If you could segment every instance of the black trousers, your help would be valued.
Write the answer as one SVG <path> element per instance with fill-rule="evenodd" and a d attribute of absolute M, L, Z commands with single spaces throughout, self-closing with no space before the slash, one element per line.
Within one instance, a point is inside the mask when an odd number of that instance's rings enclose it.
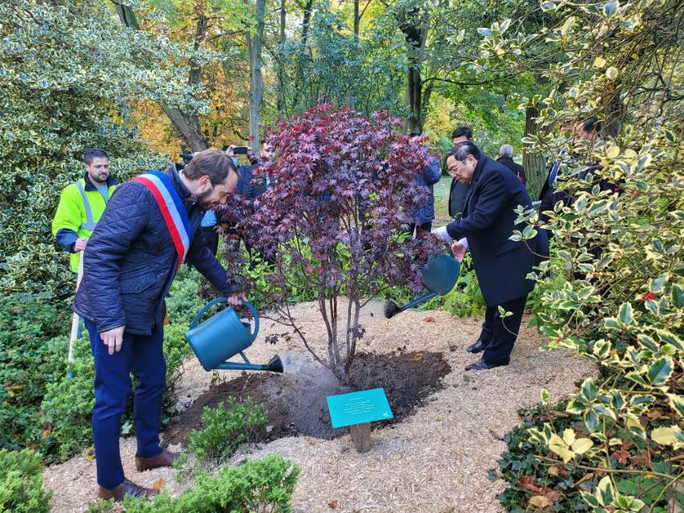
<path fill-rule="evenodd" d="M 424 223 L 419 224 L 413 223 L 409 225 L 409 229 L 407 231 L 412 238 L 415 231 L 415 236 L 418 237 L 422 236 L 423 234 L 431 232 L 432 226 L 432 220 Z"/>
<path fill-rule="evenodd" d="M 519 298 L 494 306 L 488 306 L 486 310 L 485 319 L 480 337 L 483 342 L 487 344 L 482 358 L 487 364 L 504 365 L 509 363 L 512 350 L 518 334 L 527 299 L 527 294 Z M 499 305 L 506 312 L 510 312 L 513 314 L 503 318 L 499 312 Z"/>

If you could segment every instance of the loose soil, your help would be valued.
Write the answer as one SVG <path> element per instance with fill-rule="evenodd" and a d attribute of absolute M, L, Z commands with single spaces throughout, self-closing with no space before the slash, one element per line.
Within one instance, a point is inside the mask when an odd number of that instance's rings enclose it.
<path fill-rule="evenodd" d="M 374 423 L 376 429 L 400 422 L 415 411 L 433 393 L 443 388 L 442 378 L 451 370 L 441 353 L 419 352 L 406 352 L 400 350 L 393 354 L 379 355 L 368 353 L 358 355 L 352 369 L 349 386 L 342 386 L 330 373 L 325 380 L 318 379 L 323 372 L 317 370 L 313 377 L 287 373 L 280 375 L 244 372 L 239 377 L 212 387 L 195 401 L 189 409 L 172 420 L 164 435 L 165 445 L 181 444 L 187 447 L 193 430 L 201 429 L 202 412 L 206 408 L 214 408 L 231 396 L 241 401 L 250 398 L 267 408 L 269 420 L 268 426 L 254 435 L 255 439 L 266 443 L 283 437 L 306 436 L 329 440 L 347 434 L 347 430 L 332 428 L 326 401 L 327 396 L 358 390 L 384 388 L 394 416 L 393 420 Z"/>

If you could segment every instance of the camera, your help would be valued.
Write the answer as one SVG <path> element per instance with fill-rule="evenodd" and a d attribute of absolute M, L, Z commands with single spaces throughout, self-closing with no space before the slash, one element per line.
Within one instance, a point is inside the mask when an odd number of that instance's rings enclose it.
<path fill-rule="evenodd" d="M 184 163 L 186 164 L 190 162 L 192 158 L 193 158 L 192 153 L 180 153 L 180 157 L 182 158 Z"/>
<path fill-rule="evenodd" d="M 237 147 L 233 147 L 233 154 L 237 155 L 238 154 L 244 154 L 244 155 L 248 154 L 248 152 L 249 148 L 246 146 L 235 146 Z"/>

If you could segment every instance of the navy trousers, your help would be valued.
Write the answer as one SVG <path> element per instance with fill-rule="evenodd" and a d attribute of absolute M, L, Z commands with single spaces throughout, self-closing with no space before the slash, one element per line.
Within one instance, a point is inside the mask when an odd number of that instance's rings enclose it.
<path fill-rule="evenodd" d="M 121 425 L 121 417 L 127 406 L 132 387 L 131 372 L 136 378 L 134 397 L 134 427 L 137 440 L 137 457 L 150 458 L 161 453 L 159 434 L 160 430 L 162 398 L 166 382 L 166 364 L 163 354 L 163 327 L 156 327 L 151 335 L 139 335 L 124 333 L 122 349 L 110 356 L 107 347 L 103 342 L 93 321 L 84 320 L 90 336 L 95 366 L 95 404 L 92 415 L 92 426 L 95 450 L 98 485 L 112 490 L 125 481 L 120 454 L 119 441 Z"/>
<path fill-rule="evenodd" d="M 487 307 L 485 316 L 485 320 L 480 337 L 487 345 L 483 355 L 483 359 L 487 364 L 504 365 L 509 363 L 512 350 L 518 334 L 527 299 L 527 294 L 522 297 L 497 305 Z M 504 318 L 500 316 L 498 309 L 499 305 L 507 312 L 511 312 L 513 314 Z"/>

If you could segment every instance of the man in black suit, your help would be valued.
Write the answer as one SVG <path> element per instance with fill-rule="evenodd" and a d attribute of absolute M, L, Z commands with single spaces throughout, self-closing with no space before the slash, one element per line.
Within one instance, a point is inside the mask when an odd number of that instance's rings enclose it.
<path fill-rule="evenodd" d="M 454 219 L 458 219 L 462 215 L 465 204 L 465 199 L 468 188 L 467 184 L 460 184 L 457 180 L 452 178 L 448 203 L 449 216 Z M 472 141 L 473 136 L 471 128 L 464 126 L 456 128 L 452 133 L 452 144 L 455 146 L 461 142 Z"/>
<path fill-rule="evenodd" d="M 459 183 L 469 185 L 463 216 L 444 227 L 432 231 L 441 238 L 457 240 L 452 246 L 452 250 L 457 259 L 462 260 L 467 249 L 471 250 L 473 265 L 487 306 L 485 324 L 491 330 L 491 339 L 480 341 L 485 351 L 481 360 L 467 366 L 465 370 L 483 370 L 508 364 L 521 322 L 528 294 L 534 289 L 534 282 L 525 277 L 543 257 L 548 256 L 548 246 L 545 233 L 540 230 L 535 238 L 529 241 L 511 241 L 510 237 L 515 229 L 522 230 L 524 226 L 515 224 L 516 215 L 514 210 L 519 204 L 531 208 L 531 200 L 525 188 L 515 175 L 493 160 L 483 155 L 472 142 L 465 142 L 456 146 L 447 156 L 446 162 L 449 172 Z M 500 308 L 506 313 L 501 315 Z"/>
<path fill-rule="evenodd" d="M 512 171 L 525 186 L 526 184 L 526 179 L 524 169 L 522 165 L 516 163 L 513 159 L 513 146 L 509 144 L 505 144 L 500 147 L 499 152 L 499 156 L 497 161 L 504 166 Z"/>

